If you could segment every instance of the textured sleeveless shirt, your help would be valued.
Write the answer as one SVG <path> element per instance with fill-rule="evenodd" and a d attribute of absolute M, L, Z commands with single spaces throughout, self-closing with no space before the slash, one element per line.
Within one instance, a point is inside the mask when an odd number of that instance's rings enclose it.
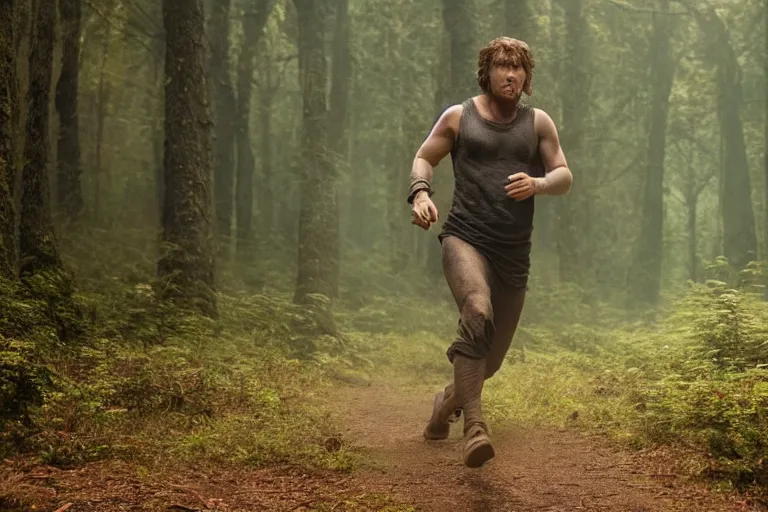
<path fill-rule="evenodd" d="M 538 138 L 534 130 L 534 108 L 519 103 L 517 115 L 511 122 L 503 124 L 494 122 L 481 116 L 472 98 L 464 101 L 458 136 L 451 153 L 455 183 L 452 205 L 438 238 L 441 242 L 446 236 L 455 236 L 469 243 L 487 258 L 492 269 L 506 286 L 525 287 L 528 281 L 534 210 L 534 196 L 520 202 L 506 196 L 507 176 L 522 172 L 535 177 L 545 175 L 538 150 Z"/>

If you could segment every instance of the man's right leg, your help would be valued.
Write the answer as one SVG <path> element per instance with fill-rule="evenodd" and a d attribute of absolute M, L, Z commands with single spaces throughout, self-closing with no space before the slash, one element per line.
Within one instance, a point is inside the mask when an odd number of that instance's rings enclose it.
<path fill-rule="evenodd" d="M 445 418 L 459 407 L 463 410 L 465 443 L 464 450 L 464 463 L 471 467 L 478 467 L 494 455 L 493 448 L 488 437 L 487 428 L 482 419 L 481 397 L 486 365 L 486 357 L 490 351 L 494 333 L 493 314 L 489 268 L 487 260 L 469 244 L 455 237 L 448 237 L 443 240 L 443 265 L 446 277 L 460 313 L 458 335 L 446 354 L 454 366 L 453 398 L 441 404 L 435 403 L 436 413 L 425 431 L 425 437 L 430 430 L 435 430 L 436 422 Z"/>
<path fill-rule="evenodd" d="M 525 287 L 515 288 L 505 288 L 501 286 L 494 286 L 492 290 L 492 302 L 494 329 L 494 335 L 491 349 L 486 359 L 485 380 L 491 378 L 501 367 L 515 334 L 521 315 L 524 304 L 526 292 Z M 437 393 L 433 400 L 433 414 L 424 432 L 424 438 L 431 440 L 441 440 L 449 437 L 451 424 L 459 420 L 461 416 L 461 409 L 457 404 L 453 380 Z"/>
<path fill-rule="evenodd" d="M 472 300 L 471 295 L 482 297 L 481 301 L 491 298 L 491 288 L 489 278 L 489 267 L 487 262 L 481 254 L 469 244 L 458 238 L 449 236 L 444 239 L 442 245 L 442 254 L 443 266 L 447 281 L 455 300 L 460 313 L 468 300 Z M 433 414 L 423 432 L 425 438 L 431 440 L 440 440 L 445 439 L 449 436 L 451 423 L 457 422 L 461 415 L 461 409 L 456 400 L 454 381 L 453 379 L 441 391 L 437 392 L 433 399 Z M 463 339 L 462 332 L 468 329 L 462 329 L 462 323 L 467 323 L 460 317 L 459 324 L 459 340 Z M 452 362 L 452 354 L 448 355 Z M 455 350 L 453 345 L 450 350 Z"/>

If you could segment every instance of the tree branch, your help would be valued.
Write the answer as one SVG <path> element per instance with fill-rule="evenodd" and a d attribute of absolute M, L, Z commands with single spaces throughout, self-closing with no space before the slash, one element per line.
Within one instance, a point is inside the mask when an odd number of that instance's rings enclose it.
<path fill-rule="evenodd" d="M 133 10 L 143 16 L 147 25 L 151 25 L 153 28 L 155 33 L 162 33 L 164 29 L 161 20 L 157 17 L 152 16 L 151 14 L 147 12 L 143 6 L 138 1 L 134 0 L 131 3 Z"/>
<path fill-rule="evenodd" d="M 683 195 L 679 195 L 682 193 L 678 193 L 678 192 L 675 187 L 670 187 L 666 190 L 668 190 L 669 195 L 675 199 L 677 199 L 684 207 L 688 208 L 688 204 Z"/>
<path fill-rule="evenodd" d="M 715 176 L 716 173 L 715 170 L 711 170 L 709 173 L 700 178 L 700 181 L 694 185 L 694 191 L 697 197 L 707 188 Z"/>

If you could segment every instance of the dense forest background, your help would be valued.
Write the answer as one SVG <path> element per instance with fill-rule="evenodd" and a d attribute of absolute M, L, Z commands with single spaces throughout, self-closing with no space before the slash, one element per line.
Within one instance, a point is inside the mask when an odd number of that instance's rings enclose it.
<path fill-rule="evenodd" d="M 387 375 L 440 383 L 451 374 L 443 353 L 455 330 L 454 307 L 440 268 L 439 224 L 426 233 L 411 225 L 406 193 L 414 154 L 443 108 L 478 92 L 474 74 L 478 50 L 495 36 L 507 35 L 528 41 L 537 60 L 530 103 L 553 116 L 575 181 L 568 196 L 537 198 L 532 278 L 519 335 L 505 374 L 489 385 L 491 418 L 572 425 L 598 429 L 634 446 L 665 444 L 687 447 L 686 457 L 704 457 L 687 469 L 741 487 L 766 481 L 768 310 L 765 300 L 768 241 L 768 2 L 755 0 L 450 0 L 419 2 L 400 0 L 57 0 L 0 0 L 0 378 L 0 421 L 5 426 L 1 453 L 40 457 L 49 464 L 77 464 L 137 449 L 120 436 L 131 430 L 183 454 L 255 462 L 295 459 L 346 468 L 348 452 L 323 449 L 329 435 L 312 403 L 321 387 Z M 449 210 L 453 183 L 449 158 L 435 171 L 434 198 L 443 219 Z"/>

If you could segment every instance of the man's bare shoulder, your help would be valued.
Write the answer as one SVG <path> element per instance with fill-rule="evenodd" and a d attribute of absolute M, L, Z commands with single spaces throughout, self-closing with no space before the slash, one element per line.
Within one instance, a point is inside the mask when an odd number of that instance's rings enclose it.
<path fill-rule="evenodd" d="M 552 131 L 556 131 L 555 123 L 549 114 L 543 110 L 539 108 L 533 108 L 534 114 L 534 128 L 536 133 L 540 135 L 551 133 Z"/>
<path fill-rule="evenodd" d="M 462 115 L 464 109 L 463 104 L 454 104 L 449 107 L 443 112 L 443 116 L 447 119 L 452 121 L 460 119 Z"/>
<path fill-rule="evenodd" d="M 462 103 L 457 103 L 459 104 L 454 104 L 448 107 L 445 111 L 446 113 L 450 112 L 454 114 L 462 112 L 464 107 Z"/>
<path fill-rule="evenodd" d="M 553 121 L 550 115 L 545 111 L 543 109 L 534 107 L 533 109 L 536 121 L 542 121 L 546 123 L 552 122 L 553 124 Z"/>
<path fill-rule="evenodd" d="M 455 104 L 445 109 L 436 122 L 435 127 L 439 133 L 447 129 L 452 132 L 457 133 L 459 128 L 461 118 L 463 111 L 463 104 Z"/>

